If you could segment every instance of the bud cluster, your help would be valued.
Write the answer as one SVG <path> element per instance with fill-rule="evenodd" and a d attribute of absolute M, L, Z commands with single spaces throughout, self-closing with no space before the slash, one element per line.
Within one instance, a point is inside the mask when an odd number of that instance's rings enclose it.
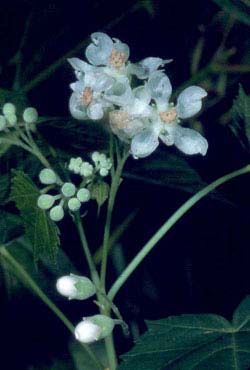
<path fill-rule="evenodd" d="M 81 157 L 73 158 L 70 159 L 70 162 L 68 168 L 71 171 L 76 174 L 78 174 L 86 178 L 88 178 L 87 181 L 88 182 L 97 174 L 98 174 L 102 177 L 104 177 L 108 175 L 110 170 L 112 166 L 112 163 L 110 159 L 104 153 L 100 153 L 96 151 L 92 153 L 91 158 L 93 162 L 93 164 L 87 161 L 83 161 Z"/>
<path fill-rule="evenodd" d="M 15 105 L 12 103 L 8 102 L 3 105 L 2 109 L 2 113 L 0 116 L 0 132 L 7 132 L 11 130 L 9 129 L 16 128 L 17 126 L 21 127 L 26 124 L 31 125 L 36 123 L 38 119 L 38 114 L 35 108 L 31 107 L 26 108 L 22 113 L 21 117 L 17 114 L 17 110 Z M 33 129 L 33 125 L 29 128 Z"/>

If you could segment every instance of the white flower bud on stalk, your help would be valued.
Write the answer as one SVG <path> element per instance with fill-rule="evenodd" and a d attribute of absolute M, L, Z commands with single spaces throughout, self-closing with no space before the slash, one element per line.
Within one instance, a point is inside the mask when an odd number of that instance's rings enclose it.
<path fill-rule="evenodd" d="M 38 207 L 42 209 L 48 209 L 52 207 L 55 201 L 55 197 L 51 195 L 47 194 L 43 194 L 39 196 L 37 202 Z"/>
<path fill-rule="evenodd" d="M 39 174 L 39 178 L 41 183 L 46 185 L 55 184 L 57 181 L 57 177 L 55 173 L 52 169 L 46 168 L 42 170 L 41 171 Z"/>
<path fill-rule="evenodd" d="M 69 299 L 74 299 L 83 300 L 87 299 L 92 296 L 96 293 L 96 289 L 94 285 L 91 280 L 86 277 L 72 274 L 66 276 L 64 276 L 58 279 L 56 285 L 57 291 L 62 295 L 68 298 Z"/>
<path fill-rule="evenodd" d="M 57 222 L 62 220 L 64 216 L 64 211 L 62 206 L 61 205 L 57 205 L 59 206 L 56 206 L 52 208 L 51 209 L 49 213 L 49 217 L 54 221 Z"/>
<path fill-rule="evenodd" d="M 104 315 L 96 315 L 84 318 L 83 317 L 83 321 L 82 321 L 76 326 L 75 331 L 75 336 L 77 340 L 83 343 L 91 343 L 98 340 L 102 339 L 110 335 L 115 325 L 115 320 Z"/>
<path fill-rule="evenodd" d="M 79 210 L 81 206 L 81 202 L 75 197 L 70 199 L 69 198 L 68 204 L 68 208 L 72 211 L 74 212 L 75 211 Z"/>
<path fill-rule="evenodd" d="M 78 198 L 80 202 L 86 202 L 90 200 L 90 194 L 89 190 L 85 188 L 80 188 L 82 189 L 78 190 L 77 194 L 77 198 Z"/>
<path fill-rule="evenodd" d="M 4 115 L 15 114 L 16 112 L 16 108 L 14 104 L 10 103 L 5 103 L 3 106 L 2 111 Z"/>
<path fill-rule="evenodd" d="M 29 107 L 25 109 L 23 113 L 23 118 L 26 123 L 33 123 L 37 122 L 38 118 L 38 113 L 36 109 L 32 107 Z"/>
<path fill-rule="evenodd" d="M 71 197 L 75 194 L 76 190 L 76 188 L 74 184 L 70 182 L 65 182 L 67 183 L 64 183 L 61 189 L 62 193 L 65 197 Z"/>

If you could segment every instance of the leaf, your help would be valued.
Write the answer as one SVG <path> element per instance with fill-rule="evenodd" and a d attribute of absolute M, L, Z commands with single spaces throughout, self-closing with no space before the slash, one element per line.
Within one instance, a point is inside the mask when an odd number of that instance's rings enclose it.
<path fill-rule="evenodd" d="M 242 86 L 240 84 L 238 96 L 234 101 L 231 111 L 233 119 L 230 125 L 231 130 L 239 141 L 243 148 L 249 152 L 250 150 L 250 96 L 246 95 Z"/>
<path fill-rule="evenodd" d="M 38 189 L 34 184 L 30 178 L 21 171 L 14 171 L 14 175 L 12 182 L 10 200 L 14 201 L 21 214 L 26 233 L 33 247 L 34 258 L 36 262 L 42 254 L 48 254 L 52 260 L 55 260 L 57 254 L 59 243 L 59 229 L 47 216 L 45 211 L 37 207 L 37 199 L 40 194 Z"/>
<path fill-rule="evenodd" d="M 247 25 L 250 26 L 250 4 L 249 0 L 212 0 L 216 3 L 226 11 L 235 16 L 238 20 Z"/>
<path fill-rule="evenodd" d="M 0 213 L 0 231 L 1 229 L 0 238 L 0 244 L 3 244 L 8 242 L 12 239 L 16 237 L 18 235 L 20 235 L 22 228 L 22 221 L 20 217 L 11 213 L 1 210 Z"/>
<path fill-rule="evenodd" d="M 102 181 L 94 183 L 92 183 L 90 184 L 88 188 L 91 194 L 91 198 L 97 201 L 98 207 L 101 207 L 108 198 L 109 192 L 109 186 L 106 182 Z"/>
<path fill-rule="evenodd" d="M 122 370 L 202 370 L 245 370 L 249 369 L 250 363 L 250 297 L 246 297 L 235 311 L 232 324 L 219 315 L 208 314 L 172 316 L 166 319 L 147 322 L 148 330 L 139 340 L 133 349 L 122 357 L 124 361 L 117 369 Z"/>

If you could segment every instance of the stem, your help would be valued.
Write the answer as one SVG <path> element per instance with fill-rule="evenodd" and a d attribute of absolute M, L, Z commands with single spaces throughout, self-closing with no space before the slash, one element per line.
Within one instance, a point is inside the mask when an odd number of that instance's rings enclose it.
<path fill-rule="evenodd" d="M 25 270 L 7 250 L 4 246 L 0 246 L 0 253 L 8 263 L 9 263 L 17 277 L 40 298 L 50 309 L 64 324 L 69 330 L 74 335 L 74 326 L 62 312 L 49 298 L 39 287 L 36 283 Z M 83 347 L 97 367 L 98 369 L 103 370 L 104 368 L 91 349 L 86 345 L 82 344 Z"/>
<path fill-rule="evenodd" d="M 105 285 L 107 265 L 108 250 L 109 248 L 110 230 L 114 205 L 118 189 L 119 188 L 122 171 L 129 154 L 130 153 L 126 151 L 125 153 L 124 151 L 123 157 L 119 160 L 118 161 L 117 167 L 113 177 L 112 176 L 112 181 L 110 190 L 110 194 L 108 202 L 107 211 L 106 221 L 104 229 L 103 248 L 102 254 L 101 273 L 101 285 L 104 290 Z"/>
<path fill-rule="evenodd" d="M 221 177 L 210 184 L 203 189 L 198 192 L 190 198 L 179 208 L 173 214 L 158 230 L 148 242 L 144 246 L 141 250 L 134 258 L 118 278 L 112 286 L 108 293 L 108 298 L 112 301 L 119 290 L 130 276 L 149 253 L 155 246 L 179 219 L 199 201 L 209 193 L 224 183 L 236 177 L 250 172 L 250 164 L 240 169 L 232 172 Z"/>
<path fill-rule="evenodd" d="M 100 279 L 90 251 L 88 243 L 81 220 L 79 213 L 78 211 L 75 215 L 74 219 L 79 235 L 81 243 L 88 265 L 90 272 L 91 278 L 97 288 L 99 287 Z"/>

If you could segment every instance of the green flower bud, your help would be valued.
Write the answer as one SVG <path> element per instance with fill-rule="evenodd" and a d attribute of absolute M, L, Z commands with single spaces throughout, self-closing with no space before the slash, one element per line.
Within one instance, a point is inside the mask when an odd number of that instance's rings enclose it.
<path fill-rule="evenodd" d="M 4 115 L 13 114 L 17 113 L 16 112 L 16 108 L 14 104 L 10 103 L 5 103 L 3 106 L 2 111 Z"/>
<path fill-rule="evenodd" d="M 59 293 L 64 296 L 71 300 L 72 299 L 84 300 L 87 299 L 92 296 L 96 293 L 96 289 L 94 285 L 91 280 L 86 277 L 72 274 L 66 276 L 64 276 L 58 279 L 56 285 L 56 287 Z"/>
<path fill-rule="evenodd" d="M 70 199 L 69 198 L 68 204 L 68 208 L 72 211 L 74 212 L 75 211 L 79 210 L 81 206 L 81 202 L 75 197 Z"/>
<path fill-rule="evenodd" d="M 62 206 L 61 205 L 57 205 L 59 206 L 56 206 L 52 208 L 51 209 L 49 213 L 49 215 L 51 219 L 52 220 L 56 222 L 57 222 L 63 219 L 64 215 L 64 211 Z"/>
<path fill-rule="evenodd" d="M 33 123 L 37 122 L 38 118 L 38 113 L 36 109 L 32 107 L 29 107 L 25 109 L 23 113 L 23 118 L 26 123 Z"/>
<path fill-rule="evenodd" d="M 76 188 L 74 184 L 69 182 L 65 182 L 67 183 L 64 183 L 61 189 L 62 193 L 65 197 L 71 197 L 75 194 L 76 190 Z"/>
<path fill-rule="evenodd" d="M 81 173 L 80 172 L 80 168 L 81 168 L 82 161 L 81 157 L 76 157 L 78 158 L 71 158 L 70 160 L 69 167 L 68 165 L 69 170 L 77 174 Z"/>
<path fill-rule="evenodd" d="M 90 200 L 90 192 L 89 190 L 85 188 L 80 188 L 82 189 L 78 190 L 77 194 L 77 198 L 78 198 L 80 202 L 86 202 Z"/>
<path fill-rule="evenodd" d="M 99 161 L 100 159 L 100 153 L 96 151 L 92 153 L 91 157 L 92 159 L 95 163 Z"/>
<path fill-rule="evenodd" d="M 0 115 L 0 131 L 3 131 L 6 127 L 7 124 L 6 119 L 3 115 Z"/>
<path fill-rule="evenodd" d="M 107 168 L 101 168 L 99 172 L 102 177 L 104 177 L 108 175 L 109 171 Z"/>
<path fill-rule="evenodd" d="M 40 182 L 47 185 L 56 183 L 57 179 L 55 172 L 51 169 L 46 168 L 42 170 L 41 171 L 39 175 Z"/>
<path fill-rule="evenodd" d="M 48 209 L 52 207 L 55 201 L 54 196 L 47 194 L 43 194 L 39 196 L 37 202 L 38 207 L 42 209 Z"/>
<path fill-rule="evenodd" d="M 80 170 L 80 174 L 83 176 L 87 177 L 92 175 L 93 173 L 94 168 L 93 167 L 89 162 L 83 162 L 81 165 Z"/>
<path fill-rule="evenodd" d="M 10 126 L 15 126 L 17 122 L 17 116 L 13 113 L 7 113 L 9 114 L 5 114 L 5 116 Z"/>
<path fill-rule="evenodd" d="M 91 343 L 93 342 L 104 338 L 111 334 L 115 325 L 115 320 L 104 315 L 95 315 L 89 317 L 83 318 L 83 321 L 78 324 L 75 329 L 75 335 L 76 339 L 83 343 Z"/>

